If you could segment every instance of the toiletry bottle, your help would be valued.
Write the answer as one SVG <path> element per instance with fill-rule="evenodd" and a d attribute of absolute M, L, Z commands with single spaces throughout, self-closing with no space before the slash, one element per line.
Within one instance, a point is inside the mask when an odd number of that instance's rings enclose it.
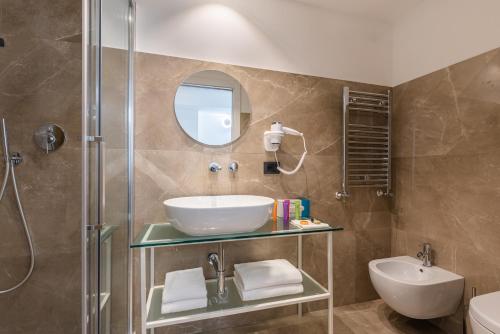
<path fill-rule="evenodd" d="M 302 217 L 300 218 L 310 218 L 310 200 L 306 198 L 301 198 L 301 202 L 303 209 L 302 213 Z"/>
<path fill-rule="evenodd" d="M 277 217 L 279 218 L 283 218 L 284 216 L 283 211 L 284 213 L 283 208 L 283 204 L 284 200 L 278 200 L 277 207 Z"/>
<path fill-rule="evenodd" d="M 283 221 L 284 225 L 287 225 L 289 222 L 290 208 L 290 201 L 288 200 L 283 200 Z"/>
<path fill-rule="evenodd" d="M 275 199 L 274 203 L 272 215 L 273 222 L 277 222 L 277 215 L 278 205 L 278 201 L 276 200 Z"/>
<path fill-rule="evenodd" d="M 301 207 L 301 202 L 300 200 L 296 200 L 294 201 L 295 211 L 295 215 L 294 219 L 299 220 L 301 219 L 301 215 L 300 211 Z"/>

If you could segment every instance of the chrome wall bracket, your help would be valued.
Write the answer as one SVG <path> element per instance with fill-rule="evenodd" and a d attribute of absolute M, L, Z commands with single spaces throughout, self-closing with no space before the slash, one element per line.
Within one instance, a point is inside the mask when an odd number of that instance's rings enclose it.
<path fill-rule="evenodd" d="M 339 200 L 348 199 L 346 198 L 350 197 L 350 194 L 346 192 L 340 191 L 338 192 L 336 192 L 335 195 L 336 199 Z"/>
<path fill-rule="evenodd" d="M 97 224 L 93 225 L 86 225 L 86 229 L 89 231 L 93 231 L 102 230 L 103 226 L 102 224 Z"/>
<path fill-rule="evenodd" d="M 103 142 L 104 140 L 105 139 L 101 136 L 87 136 L 86 138 L 88 142 Z"/>

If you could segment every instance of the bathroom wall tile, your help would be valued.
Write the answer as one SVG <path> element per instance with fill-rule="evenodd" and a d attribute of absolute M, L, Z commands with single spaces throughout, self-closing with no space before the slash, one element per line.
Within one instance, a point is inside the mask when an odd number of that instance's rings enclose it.
<path fill-rule="evenodd" d="M 394 156 L 461 155 L 470 154 L 479 150 L 484 151 L 494 148 L 498 141 L 498 124 L 497 120 L 499 100 L 497 96 L 500 56 L 497 49 L 401 85 L 394 89 L 394 148 Z"/>
<path fill-rule="evenodd" d="M 77 333 L 81 331 L 79 322 L 80 316 L 80 273 L 79 269 L 80 254 L 73 252 L 46 256 L 37 255 L 37 264 L 32 276 L 28 282 L 14 293 L 3 296 L 0 305 L 0 320 L 3 329 L 10 333 L 35 333 L 42 328 L 47 328 L 52 323 L 52 333 Z M 67 270 L 72 267 L 76 270 Z M 69 307 L 72 303 L 75 307 Z"/>
<path fill-rule="evenodd" d="M 488 252 L 480 252 L 463 244 L 461 247 L 456 247 L 457 273 L 466 277 L 464 295 L 465 304 L 467 304 L 472 296 L 472 287 L 477 288 L 477 295 L 493 292 L 499 290 L 500 282 L 500 266 L 498 263 L 497 258 Z"/>
<path fill-rule="evenodd" d="M 477 80 L 480 73 L 484 71 L 485 67 L 492 66 L 492 60 L 498 55 L 499 51 L 498 49 L 494 49 L 490 51 L 461 62 L 449 67 L 449 74 L 453 82 L 456 89 L 459 94 L 463 93 L 464 89 L 469 87 L 471 88 L 477 86 Z"/>
<path fill-rule="evenodd" d="M 81 174 L 81 43 L 66 38 L 81 34 L 81 2 L 61 0 L 1 0 L 0 5 L 0 30 L 7 46 L 0 51 L 0 116 L 5 118 L 8 126 L 11 152 L 21 152 L 24 162 L 15 169 L 19 190 L 35 249 L 35 267 L 31 278 L 16 291 L 0 296 L 0 320 L 2 333 L 81 333 L 81 275 Z M 9 181 L 6 197 L 0 203 L 0 219 L 3 227 L 0 237 L 0 289 L 8 288 L 25 276 L 29 263 L 29 251 L 14 197 L 12 186 Z M 48 155 L 42 152 L 33 142 L 34 129 L 47 122 L 55 122 L 66 130 L 67 141 L 61 149 Z M 0 174 L 4 172 L 2 164 Z"/>
<path fill-rule="evenodd" d="M 0 31 L 9 35 L 28 36 L 32 38 L 43 39 L 50 39 L 55 40 L 67 36 L 73 35 L 81 32 L 81 4 L 79 1 L 51 0 L 43 0 L 39 1 L 31 0 L 25 0 L 21 1 L 13 0 L 2 0 L 2 10 L 0 16 Z"/>
<path fill-rule="evenodd" d="M 393 141 L 395 149 L 393 186 L 395 195 L 391 203 L 392 219 L 391 255 L 416 255 L 424 241 L 432 243 L 434 260 L 437 265 L 465 276 L 465 290 L 464 303 L 468 303 L 471 287 L 475 286 L 483 293 L 499 290 L 500 285 L 497 262 L 493 255 L 500 252 L 500 231 L 498 202 L 500 194 L 498 190 L 500 161 L 499 154 L 500 133 L 498 87 L 500 80 L 500 50 L 496 49 L 468 60 L 406 83 L 394 88 L 394 136 Z M 443 328 L 455 325 L 460 315 L 438 321 L 438 325 Z"/>
<path fill-rule="evenodd" d="M 500 98 L 498 95 L 498 91 L 500 88 L 500 53 L 498 49 L 495 50 L 483 55 L 484 62 L 478 74 L 463 90 L 461 94 L 462 96 L 471 98 L 477 100 L 500 104 Z"/>
<path fill-rule="evenodd" d="M 347 231 L 334 234 L 334 282 L 335 304 L 340 305 L 377 298 L 370 286 L 366 265 L 372 256 L 385 257 L 391 255 L 387 246 L 391 243 L 389 205 L 387 199 L 377 197 L 374 191 L 355 189 L 352 198 L 344 203 L 335 199 L 335 192 L 341 189 L 341 101 L 342 87 L 346 85 L 357 90 L 384 92 L 389 88 L 379 86 L 185 59 L 138 53 L 136 67 L 136 210 L 135 234 L 146 223 L 166 221 L 162 200 L 179 196 L 215 194 L 252 194 L 280 198 L 305 196 L 312 200 L 312 215 L 335 225 L 342 225 Z M 207 148 L 190 139 L 180 128 L 174 116 L 173 101 L 177 86 L 192 73 L 207 69 L 224 71 L 239 80 L 249 96 L 252 108 L 250 127 L 238 141 L 222 148 Z M 274 161 L 274 155 L 263 151 L 262 135 L 274 120 L 283 120 L 286 125 L 304 132 L 307 142 L 308 155 L 302 169 L 294 176 L 263 174 L 263 161 Z M 229 273 L 233 263 L 259 260 L 269 258 L 286 258 L 295 264 L 297 248 L 296 237 L 269 241 L 253 241 L 227 244 L 226 255 Z M 155 278 L 162 281 L 165 271 L 202 265 L 206 275 L 213 276 L 213 270 L 206 265 L 206 255 L 214 246 L 180 247 L 160 252 L 157 258 L 161 265 Z M 309 236 L 304 238 L 304 268 L 326 286 L 327 280 L 325 236 Z M 190 326 L 174 326 L 164 332 L 198 332 L 209 327 L 222 330 L 261 319 L 263 315 L 259 312 L 244 321 L 235 322 L 232 318 L 208 321 Z M 278 156 L 285 169 L 293 169 L 300 158 L 303 148 L 301 139 L 287 135 Z M 265 312 L 268 319 L 293 312 L 293 307 Z M 214 175 L 208 171 L 208 164 L 213 161 L 218 162 L 224 169 Z M 233 175 L 226 168 L 231 161 L 239 162 L 239 171 Z M 311 310 L 327 307 L 325 303 L 313 303 L 305 308 Z M 359 247 L 368 253 L 361 258 Z M 384 239 L 377 242 L 371 238 Z"/>
<path fill-rule="evenodd" d="M 334 304 L 338 306 L 351 304 L 356 302 L 356 272 L 357 268 L 356 261 L 356 246 L 357 248 L 355 233 L 350 231 L 346 231 L 339 234 L 334 235 L 333 253 L 334 255 L 334 269 L 333 273 L 334 281 Z"/>
<path fill-rule="evenodd" d="M 355 302 L 362 302 L 367 300 L 365 299 L 375 299 L 379 298 L 372 285 L 369 277 L 368 264 L 371 260 L 381 258 L 388 257 L 390 254 L 391 238 L 391 230 L 389 226 L 384 228 L 368 229 L 355 232 L 356 244 L 356 273 L 355 282 L 356 286 L 355 293 Z"/>

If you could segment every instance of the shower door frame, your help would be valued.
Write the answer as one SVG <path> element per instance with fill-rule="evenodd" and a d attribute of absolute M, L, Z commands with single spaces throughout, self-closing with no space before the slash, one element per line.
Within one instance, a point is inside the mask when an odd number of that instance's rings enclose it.
<path fill-rule="evenodd" d="M 101 116 L 100 103 L 102 53 L 101 36 L 101 2 L 106 0 L 82 0 L 82 170 L 82 217 L 81 244 L 82 260 L 81 273 L 82 287 L 81 320 L 82 334 L 100 334 L 99 307 L 99 281 L 100 275 L 99 271 L 100 247 L 99 241 L 102 225 L 104 188 L 102 155 L 104 148 L 98 122 Z M 135 42 L 135 21 L 136 5 L 134 0 L 128 0 L 128 71 L 127 94 L 127 146 L 128 210 L 127 214 L 128 220 L 127 270 L 128 274 L 127 281 L 127 323 L 128 333 L 132 334 L 132 253 L 129 246 L 132 240 L 132 231 L 134 212 L 134 114 L 134 64 Z M 96 164 L 90 164 L 90 145 L 95 145 L 95 154 Z M 97 186 L 91 189 L 90 185 L 92 172 L 97 174 Z M 96 214 L 92 214 L 92 204 L 90 199 L 92 195 L 96 198 L 97 208 L 93 208 Z M 90 126 L 93 122 L 98 123 L 94 130 L 90 132 Z M 96 194 L 91 194 L 91 190 L 96 190 Z"/>

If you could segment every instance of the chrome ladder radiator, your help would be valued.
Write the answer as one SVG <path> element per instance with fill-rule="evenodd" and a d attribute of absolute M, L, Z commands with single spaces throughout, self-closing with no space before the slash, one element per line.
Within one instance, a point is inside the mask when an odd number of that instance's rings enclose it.
<path fill-rule="evenodd" d="M 384 94 L 363 92 L 351 90 L 344 86 L 342 107 L 343 117 L 343 137 L 342 190 L 336 193 L 336 198 L 340 200 L 350 197 L 350 187 L 377 188 L 377 196 L 391 196 L 391 90 Z"/>

